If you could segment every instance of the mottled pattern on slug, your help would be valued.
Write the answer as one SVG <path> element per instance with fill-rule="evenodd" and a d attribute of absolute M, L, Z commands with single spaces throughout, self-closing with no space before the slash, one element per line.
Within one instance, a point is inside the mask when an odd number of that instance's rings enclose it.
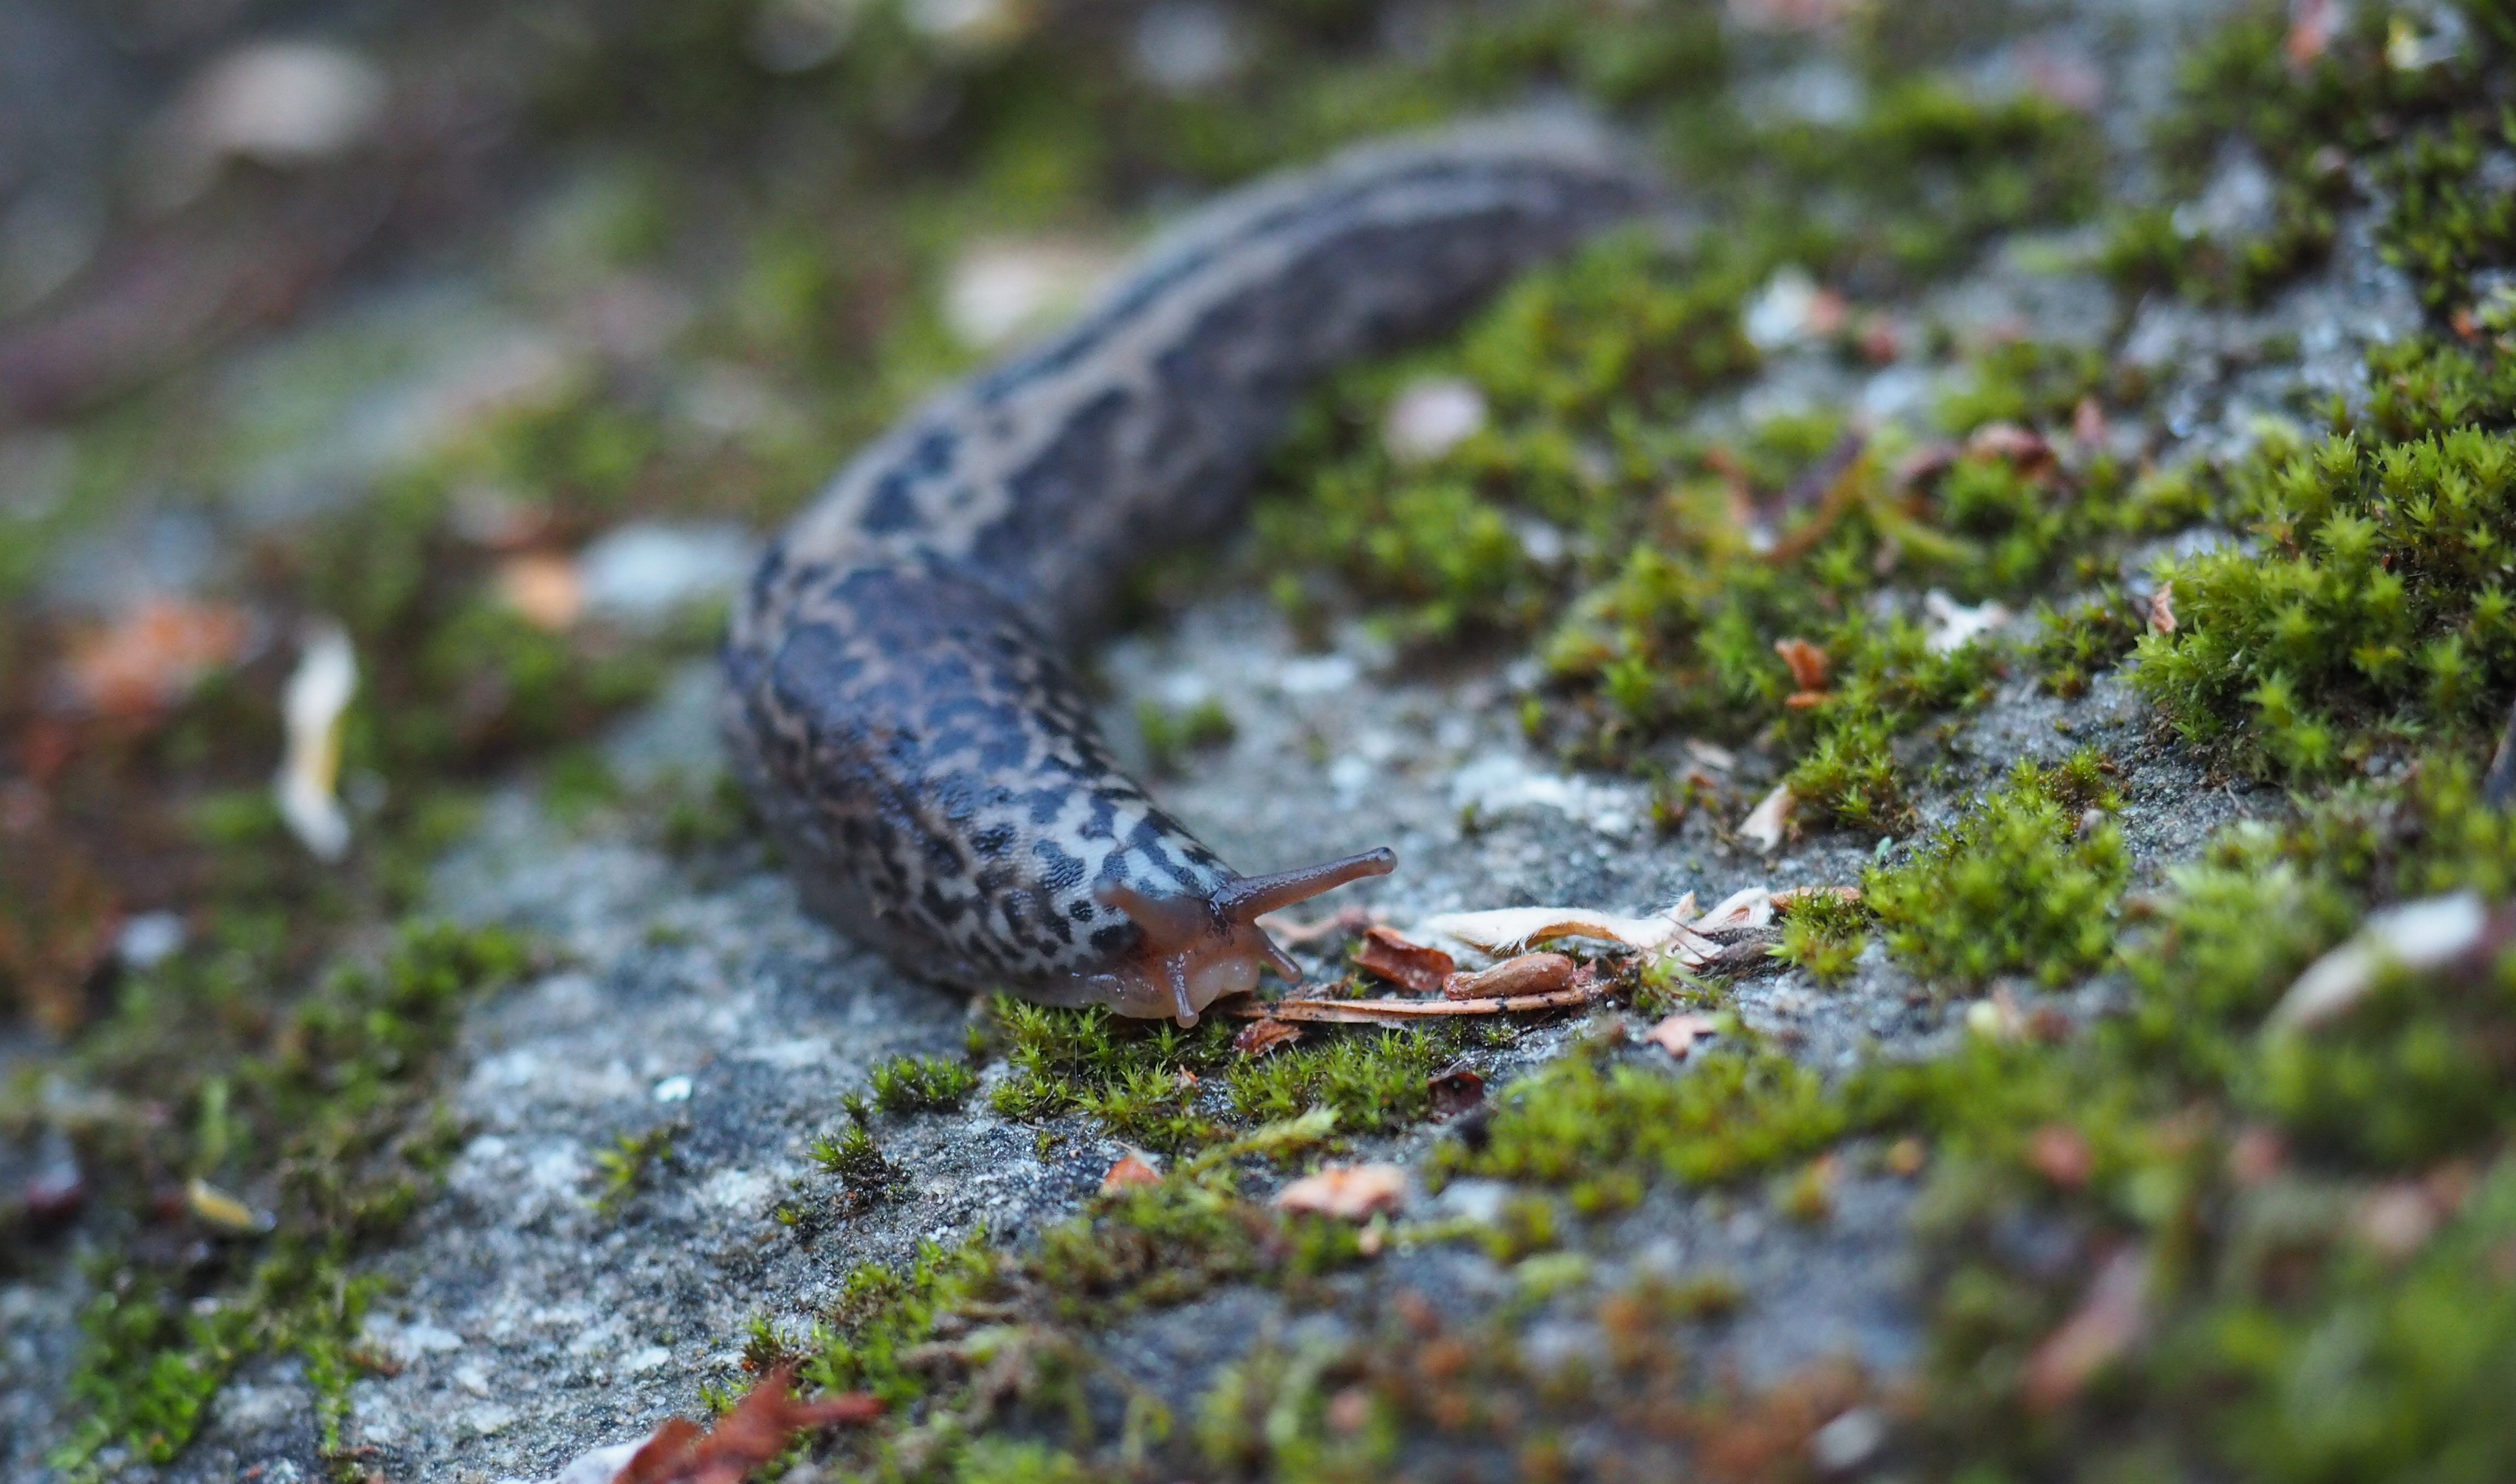
<path fill-rule="evenodd" d="M 1206 531 L 1237 509 L 1253 467 L 1302 391 L 1336 364 L 1440 329 L 1516 272 L 1639 204 L 1637 181 L 1593 131 L 1572 122 L 1521 120 L 1364 150 L 1229 195 L 1153 248 L 1093 312 L 1050 342 L 936 398 L 856 457 L 762 560 L 728 641 L 726 731 L 740 776 L 783 845 L 814 908 L 920 976 L 1069 1001 L 1112 997 L 1105 976 L 1140 945 L 1136 922 L 1094 895 L 1113 882 L 1153 898 L 1210 898 L 1237 875 L 1116 770 L 1058 652 L 1105 615 L 1116 579 L 1147 556 Z"/>

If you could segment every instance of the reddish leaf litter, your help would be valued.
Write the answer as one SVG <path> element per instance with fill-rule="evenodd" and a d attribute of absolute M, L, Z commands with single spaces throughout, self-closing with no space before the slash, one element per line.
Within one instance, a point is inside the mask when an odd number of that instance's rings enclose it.
<path fill-rule="evenodd" d="M 1099 1190 L 1100 1195 L 1109 1196 L 1130 1189 L 1159 1184 L 1161 1177 L 1147 1162 L 1130 1154 L 1114 1163 L 1106 1173 Z"/>
<path fill-rule="evenodd" d="M 807 1403 L 793 1398 L 791 1365 L 773 1370 L 709 1430 L 679 1417 L 666 1420 L 614 1478 L 613 1484 L 738 1484 L 751 1470 L 776 1457 L 802 1431 L 830 1425 L 866 1423 L 883 1413 L 883 1402 L 867 1394 L 851 1393 Z"/>
<path fill-rule="evenodd" d="M 1384 1165 L 1330 1166 L 1289 1184 L 1277 1194 L 1274 1203 L 1280 1209 L 1357 1221 L 1397 1210 L 1404 1201 L 1406 1175 L 1398 1166 Z"/>

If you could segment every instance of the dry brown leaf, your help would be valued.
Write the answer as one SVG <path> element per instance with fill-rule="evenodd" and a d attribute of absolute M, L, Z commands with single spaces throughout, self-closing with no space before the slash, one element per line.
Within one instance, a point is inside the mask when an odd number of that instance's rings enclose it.
<path fill-rule="evenodd" d="M 2032 1410 L 2047 1413 L 2074 1400 L 2099 1372 L 2129 1349 L 2140 1338 L 2147 1322 L 2148 1262 L 2144 1251 L 2133 1249 L 2118 1252 L 2103 1268 L 2076 1311 L 2037 1346 L 2029 1358 L 2024 1384 L 2025 1398 Z"/>
<path fill-rule="evenodd" d="M 1410 942 L 1388 928 L 1375 926 L 1365 932 L 1363 944 L 1355 960 L 1358 966 L 1381 978 L 1420 994 L 1439 993 L 1455 971 L 1455 961 L 1446 953 Z"/>
<path fill-rule="evenodd" d="M 101 714 L 129 717 L 148 715 L 183 699 L 203 677 L 239 659 L 250 636 L 251 624 L 244 611 L 233 606 L 158 598 L 136 605 L 104 628 L 71 638 L 63 673 L 71 701 L 81 708 Z"/>
<path fill-rule="evenodd" d="M 2085 1185 L 2093 1172 L 2094 1156 L 2085 1139 L 2076 1128 L 2064 1124 L 2048 1124 L 2035 1130 L 2029 1140 L 2027 1158 L 2029 1165 L 2052 1184 L 2064 1190 L 2077 1190 Z"/>
<path fill-rule="evenodd" d="M 1255 920 L 1255 925 L 1281 944 L 1293 947 L 1301 947 L 1323 939 L 1362 933 L 1373 923 L 1371 910 L 1360 907 L 1346 907 L 1323 918 L 1308 922 L 1293 919 L 1279 912 L 1263 914 Z"/>
<path fill-rule="evenodd" d="M 1394 1212 L 1403 1202 L 1405 1183 L 1405 1170 L 1391 1164 L 1349 1166 L 1330 1166 L 1289 1184 L 1277 1195 L 1273 1204 L 1281 1209 L 1358 1221 L 1382 1212 Z"/>
<path fill-rule="evenodd" d="M 869 1422 L 885 1410 L 880 1398 L 855 1392 L 813 1402 L 798 1401 L 791 1395 L 792 1366 L 779 1366 L 772 1371 L 708 1431 L 681 1418 L 667 1419 L 614 1478 L 614 1484 L 738 1484 L 750 1471 L 779 1455 L 797 1433 L 823 1425 Z"/>
<path fill-rule="evenodd" d="M 1692 1012 L 1679 1012 L 1667 1016 L 1646 1033 L 1644 1039 L 1661 1047 L 1674 1057 L 1681 1060 L 1687 1058 L 1698 1039 L 1714 1032 L 1716 1023 L 1709 1017 Z"/>
<path fill-rule="evenodd" d="M 2290 11 L 2291 21 L 2285 44 L 2286 58 L 2292 67 L 2302 71 L 2324 56 L 2331 40 L 2335 20 L 2333 0 L 2293 0 Z"/>
<path fill-rule="evenodd" d="M 2072 431 L 2073 439 L 2083 447 L 2093 447 L 2104 443 L 2110 434 L 2109 424 L 2100 404 L 2094 397 L 2082 397 L 2074 409 Z"/>
<path fill-rule="evenodd" d="M 1280 1046 L 1299 1039 L 1303 1034 L 1299 1027 L 1271 1017 L 1259 1019 L 1237 1035 L 1234 1043 L 1236 1050 L 1244 1057 L 1256 1058 L 1267 1054 Z"/>
<path fill-rule="evenodd" d="M 502 602 L 535 627 L 552 632 L 564 631 L 573 625 L 584 610 L 584 587 L 577 563 L 568 556 L 547 553 L 521 554 L 500 564 L 496 572 L 496 588 Z"/>
<path fill-rule="evenodd" d="M 2026 473 L 2052 464 L 2054 456 L 2050 444 L 2042 435 L 2013 423 L 1992 422 L 1978 429 L 1966 442 L 1966 452 L 1974 456 L 2006 461 Z"/>
<path fill-rule="evenodd" d="M 1553 993 L 1571 984 L 1578 965 L 1571 958 L 1560 954 L 1537 953 L 1515 956 L 1476 973 L 1452 974 L 1441 988 L 1446 998 L 1453 1000 L 1517 997 Z"/>
<path fill-rule="evenodd" d="M 1148 1163 L 1130 1154 L 1114 1163 L 1106 1173 L 1100 1187 L 1100 1194 L 1107 1196 L 1128 1189 L 1159 1184 L 1161 1177 Z"/>
<path fill-rule="evenodd" d="M 2178 623 L 2172 605 L 2173 585 L 2171 581 L 2161 582 L 2150 601 L 2148 612 L 2148 625 L 2154 633 L 2170 636 L 2178 630 Z"/>
<path fill-rule="evenodd" d="M 1830 657 L 1824 648 L 1803 638 L 1787 637 L 1775 642 L 1773 648 L 1790 670 L 1796 687 L 1802 692 L 1821 692 L 1826 687 L 1830 671 Z"/>

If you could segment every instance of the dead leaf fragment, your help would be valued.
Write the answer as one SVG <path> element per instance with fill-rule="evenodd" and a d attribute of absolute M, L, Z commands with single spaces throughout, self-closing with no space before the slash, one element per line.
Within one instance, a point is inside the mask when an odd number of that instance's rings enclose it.
<path fill-rule="evenodd" d="M 1676 1059 L 1686 1060 L 1698 1038 L 1715 1033 L 1715 1023 L 1710 1017 L 1692 1012 L 1678 1012 L 1665 1017 L 1645 1034 L 1644 1039 L 1658 1045 Z"/>
<path fill-rule="evenodd" d="M 1106 1196 L 1129 1189 L 1159 1184 L 1161 1177 L 1148 1163 L 1130 1154 L 1114 1163 L 1105 1174 L 1099 1193 Z"/>
<path fill-rule="evenodd" d="M 1411 942 L 1386 927 L 1371 926 L 1364 934 L 1363 944 L 1355 960 L 1358 966 L 1376 976 L 1420 994 L 1439 993 L 1455 971 L 1455 962 L 1448 954 Z"/>
<path fill-rule="evenodd" d="M 2028 1164 L 2053 1185 L 2064 1190 L 2077 1190 L 2085 1185 L 2093 1172 L 2094 1157 L 2085 1139 L 2075 1127 L 2062 1124 L 2050 1124 L 2037 1128 L 2030 1138 L 2027 1150 Z"/>
<path fill-rule="evenodd" d="M 1739 835 L 1760 853 L 1770 854 L 1780 848 L 1787 832 L 1797 802 L 1796 796 L 1786 783 L 1777 784 L 1755 807 L 1739 827 Z"/>
<path fill-rule="evenodd" d="M 233 606 L 159 598 L 138 604 L 102 629 L 73 637 L 68 647 L 64 677 L 71 701 L 80 708 L 98 714 L 128 717 L 147 716 L 184 699 L 204 677 L 238 660 L 247 643 L 251 626 L 244 611 Z"/>
<path fill-rule="evenodd" d="M 2032 472 L 2053 462 L 2053 451 L 2050 443 L 2041 435 L 2013 423 L 1994 422 L 1984 425 L 1968 438 L 1965 451 L 1974 456 L 2005 461 L 2024 472 Z"/>
<path fill-rule="evenodd" d="M 2110 427 L 2101 405 L 2093 396 L 2083 396 L 2073 409 L 2072 438 L 2084 448 L 2093 448 L 2103 444 L 2109 436 Z"/>
<path fill-rule="evenodd" d="M 2078 1309 L 2037 1346 L 2029 1359 L 2024 1384 L 2025 1397 L 2032 1411 L 2048 1412 L 2072 1402 L 2098 1373 L 2128 1350 L 2146 1329 L 2148 1277 L 2146 1252 L 2136 1249 L 2118 1252 L 2101 1271 Z"/>
<path fill-rule="evenodd" d="M 880 1399 L 861 1393 L 849 1393 L 813 1402 L 798 1401 L 791 1395 L 792 1366 L 781 1365 L 771 1372 L 709 1430 L 679 1417 L 665 1420 L 614 1478 L 613 1484 L 738 1484 L 751 1470 L 778 1456 L 798 1433 L 821 1426 L 869 1422 L 885 1409 Z"/>
<path fill-rule="evenodd" d="M 1343 1166 L 1330 1166 L 1286 1185 L 1275 1198 L 1274 1204 L 1279 1209 L 1361 1221 L 1379 1213 L 1396 1211 L 1403 1203 L 1405 1183 L 1405 1170 L 1392 1164 Z"/>
<path fill-rule="evenodd" d="M 2335 21 L 2333 0 L 2293 0 L 2290 10 L 2291 23 L 2285 42 L 2285 57 L 2293 69 L 2304 70 L 2325 55 L 2330 43 Z"/>
<path fill-rule="evenodd" d="M 1299 1027 L 1271 1017 L 1258 1019 L 1237 1035 L 1234 1041 L 1235 1049 L 1243 1057 L 1254 1058 L 1263 1056 L 1282 1045 L 1298 1040 L 1304 1035 Z"/>
<path fill-rule="evenodd" d="M 2163 635 L 2171 635 L 2178 630 L 2178 622 L 2172 606 L 2173 586 L 2171 581 L 2161 582 L 2150 601 L 2148 612 L 2148 624 L 2153 632 Z"/>
<path fill-rule="evenodd" d="M 1453 974 L 1441 988 L 1446 998 L 1456 1000 L 1516 997 L 1553 993 L 1571 984 L 1577 967 L 1573 959 L 1560 954 L 1539 953 L 1517 955 L 1477 973 Z"/>
<path fill-rule="evenodd" d="M 563 632 L 574 624 L 585 607 L 584 585 L 577 562 L 566 556 L 549 553 L 534 553 L 512 557 L 497 568 L 495 582 L 500 600 L 533 626 L 549 632 Z"/>
<path fill-rule="evenodd" d="M 1803 692 L 1822 692 L 1828 682 L 1831 658 L 1824 648 L 1803 638 L 1789 637 L 1775 642 L 1773 648 L 1790 670 L 1796 687 Z"/>

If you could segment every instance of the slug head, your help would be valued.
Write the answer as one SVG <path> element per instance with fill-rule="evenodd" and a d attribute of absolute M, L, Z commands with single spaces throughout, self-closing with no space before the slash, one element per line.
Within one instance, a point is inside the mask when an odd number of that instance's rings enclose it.
<path fill-rule="evenodd" d="M 1288 983 L 1299 983 L 1301 970 L 1253 921 L 1258 916 L 1363 877 L 1388 874 L 1397 865 L 1393 851 L 1384 848 L 1266 877 L 1235 877 L 1209 897 L 1182 896 L 1154 897 L 1122 883 L 1105 882 L 1094 890 L 1097 901 L 1123 912 L 1140 930 L 1140 941 L 1109 970 L 1091 977 L 1094 996 L 1119 1014 L 1140 1018 L 1173 1018 L 1182 1027 L 1195 1026 L 1203 1010 L 1218 998 L 1254 990 L 1262 965 L 1273 965 Z"/>

